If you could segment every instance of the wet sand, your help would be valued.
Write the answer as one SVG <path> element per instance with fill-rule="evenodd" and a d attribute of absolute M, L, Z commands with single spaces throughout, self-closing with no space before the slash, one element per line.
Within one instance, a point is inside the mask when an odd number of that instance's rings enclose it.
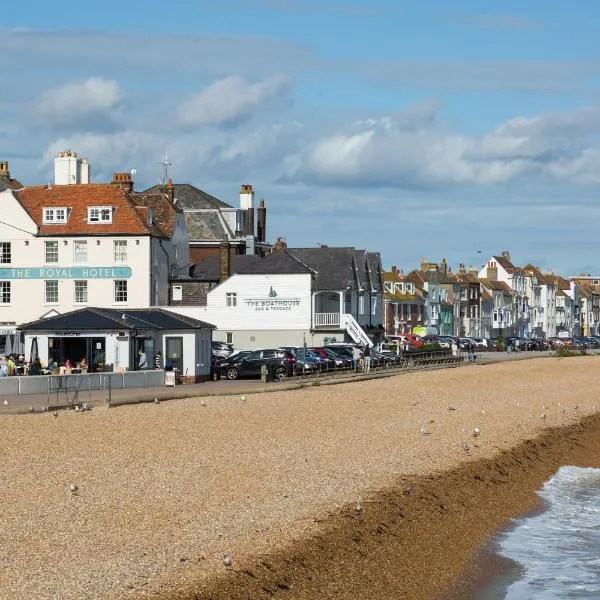
<path fill-rule="evenodd" d="M 535 491 L 563 464 L 600 466 L 600 416 L 600 361 L 599 357 L 537 360 L 403 375 L 394 378 L 268 394 L 189 400 L 78 413 L 8 416 L 0 419 L 0 536 L 0 598 L 106 599 L 367 598 L 435 599 L 460 590 L 460 585 L 477 582 L 491 570 L 475 558 L 494 532 L 512 516 L 536 505 Z M 221 562 L 223 552 L 230 551 L 234 566 L 228 570 Z M 75 495 L 68 488 L 73 481 L 80 487 Z M 354 510 L 359 497 L 363 510 Z"/>

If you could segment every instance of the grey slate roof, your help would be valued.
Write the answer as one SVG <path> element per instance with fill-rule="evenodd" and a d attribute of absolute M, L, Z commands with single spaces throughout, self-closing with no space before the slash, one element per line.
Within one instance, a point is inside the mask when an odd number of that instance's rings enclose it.
<path fill-rule="evenodd" d="M 367 259 L 371 274 L 371 281 L 372 289 L 379 291 L 384 291 L 383 276 L 383 271 L 381 261 L 381 257 L 379 252 L 367 252 Z"/>
<path fill-rule="evenodd" d="M 356 284 L 356 273 L 354 255 L 356 250 L 351 247 L 321 247 L 317 248 L 288 248 L 287 251 L 316 272 L 314 290 L 330 290 L 335 291 L 344 289 L 349 285 Z"/>
<path fill-rule="evenodd" d="M 233 234 L 221 218 L 218 210 L 209 210 L 200 212 L 184 212 L 185 225 L 188 235 L 190 241 L 199 240 L 220 240 L 233 237 Z"/>
<path fill-rule="evenodd" d="M 219 282 L 220 278 L 220 258 L 217 254 L 207 257 L 193 267 L 191 277 L 195 280 Z M 261 257 L 257 255 L 235 255 L 231 257 L 231 274 L 245 272 L 245 268 L 256 262 L 261 261 Z"/>
<path fill-rule="evenodd" d="M 180 205 L 184 210 L 188 210 L 218 208 L 234 208 L 226 203 L 190 184 L 174 184 L 174 196 Z M 166 186 L 162 185 L 156 185 L 144 191 L 144 193 L 153 193 L 166 192 Z"/>
<path fill-rule="evenodd" d="M 15 190 L 22 189 L 24 186 L 17 180 L 10 178 L 4 177 L 0 177 L 0 192 L 4 191 L 7 189 L 11 189 Z"/>
<path fill-rule="evenodd" d="M 255 261 L 242 269 L 239 273 L 247 274 L 315 274 L 315 271 L 301 261 L 290 251 L 283 249 L 284 250 L 275 251 L 263 258 Z"/>
<path fill-rule="evenodd" d="M 166 330 L 204 329 L 215 329 L 214 325 L 183 315 L 157 308 L 141 309 L 132 309 L 124 308 L 120 310 L 104 308 L 87 307 L 78 310 L 46 318 L 20 325 L 18 329 L 22 331 L 75 330 L 124 330 L 143 329 Z"/>

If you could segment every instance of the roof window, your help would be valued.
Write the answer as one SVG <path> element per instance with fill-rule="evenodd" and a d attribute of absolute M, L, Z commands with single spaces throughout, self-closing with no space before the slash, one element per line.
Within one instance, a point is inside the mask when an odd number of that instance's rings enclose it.
<path fill-rule="evenodd" d="M 113 207 L 111 206 L 99 206 L 95 207 L 88 207 L 88 224 L 103 223 L 112 223 Z"/>
<path fill-rule="evenodd" d="M 43 207 L 43 224 L 63 224 L 67 222 L 70 211 L 67 207 Z"/>

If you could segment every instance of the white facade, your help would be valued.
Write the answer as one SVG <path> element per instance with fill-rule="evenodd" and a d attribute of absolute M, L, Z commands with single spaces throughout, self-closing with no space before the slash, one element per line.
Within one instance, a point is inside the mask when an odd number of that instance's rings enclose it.
<path fill-rule="evenodd" d="M 171 240 L 143 235 L 118 235 L 37 237 L 37 226 L 10 191 L 0 192 L 0 251 L 0 322 L 6 330 L 19 324 L 36 320 L 49 314 L 63 313 L 87 306 L 142 308 L 157 305 L 166 305 L 168 300 L 168 283 L 170 271 L 184 268 L 188 261 L 187 237 L 182 214 L 178 214 L 175 232 Z"/>
<path fill-rule="evenodd" d="M 77 340 L 91 338 L 98 347 L 92 349 L 92 356 L 97 352 L 101 352 L 103 364 L 112 365 L 113 371 L 137 370 L 137 350 L 139 343 L 137 338 L 132 338 L 129 331 L 107 331 L 103 330 L 93 331 L 88 330 L 82 331 L 71 330 L 69 331 L 29 331 L 25 336 L 25 360 L 29 362 L 33 337 L 37 338 L 38 354 L 42 365 L 47 365 L 52 344 L 60 339 Z M 169 364 L 170 358 L 167 354 L 169 339 L 180 339 L 182 343 L 182 356 L 175 358 L 181 361 L 182 376 L 186 377 L 209 378 L 211 366 L 211 329 L 201 330 L 175 330 L 166 332 L 146 331 L 145 336 L 152 336 L 154 341 L 154 352 L 160 349 L 164 358 L 164 366 Z M 83 356 L 67 356 L 74 365 Z M 153 356 L 147 356 L 148 368 L 153 369 Z"/>
<path fill-rule="evenodd" d="M 235 274 L 207 294 L 207 307 L 169 306 L 163 308 L 214 324 L 217 328 L 213 333 L 213 339 L 232 343 L 239 348 L 255 348 L 277 345 L 297 345 L 317 343 L 311 333 L 311 274 L 251 275 Z"/>

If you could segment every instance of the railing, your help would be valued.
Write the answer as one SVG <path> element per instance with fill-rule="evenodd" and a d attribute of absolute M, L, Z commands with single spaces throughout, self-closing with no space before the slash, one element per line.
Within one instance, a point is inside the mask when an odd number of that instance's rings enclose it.
<path fill-rule="evenodd" d="M 353 316 L 349 314 L 344 314 L 342 324 L 352 339 L 359 344 L 371 347 L 373 346 L 373 342 L 368 336 Z"/>
<path fill-rule="evenodd" d="M 333 326 L 340 327 L 340 313 L 314 313 L 314 325 L 318 327 L 319 326 Z"/>

